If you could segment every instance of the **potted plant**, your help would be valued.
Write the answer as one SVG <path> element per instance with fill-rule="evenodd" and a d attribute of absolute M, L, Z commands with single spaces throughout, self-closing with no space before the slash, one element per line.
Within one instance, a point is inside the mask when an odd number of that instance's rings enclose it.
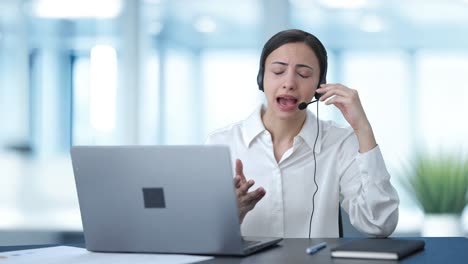
<path fill-rule="evenodd" d="M 401 178 L 401 182 L 403 186 L 416 201 L 425 214 L 422 232 L 423 236 L 463 236 L 463 227 L 461 221 L 461 215 L 468 201 L 468 163 L 466 159 L 440 153 L 434 156 L 418 155 L 406 169 L 405 177 Z"/>

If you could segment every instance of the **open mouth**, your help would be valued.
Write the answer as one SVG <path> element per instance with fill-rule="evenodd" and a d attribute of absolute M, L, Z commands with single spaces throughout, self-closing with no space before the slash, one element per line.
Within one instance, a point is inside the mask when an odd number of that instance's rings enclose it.
<path fill-rule="evenodd" d="M 287 107 L 292 107 L 297 105 L 298 101 L 298 99 L 292 96 L 278 96 L 276 99 L 277 103 L 282 106 Z"/>

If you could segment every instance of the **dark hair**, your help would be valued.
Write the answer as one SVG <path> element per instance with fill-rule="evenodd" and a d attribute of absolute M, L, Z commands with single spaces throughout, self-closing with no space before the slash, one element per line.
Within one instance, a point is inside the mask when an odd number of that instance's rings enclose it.
<path fill-rule="evenodd" d="M 262 51 L 260 59 L 259 70 L 257 77 L 257 82 L 260 90 L 263 91 L 263 80 L 265 64 L 266 58 L 275 50 L 285 44 L 290 43 L 302 42 L 311 48 L 314 52 L 317 57 L 319 62 L 320 72 L 320 78 L 319 85 L 325 83 L 326 83 L 327 64 L 327 53 L 325 48 L 318 38 L 311 34 L 307 32 L 301 30 L 295 29 L 290 29 L 279 32 L 270 38 L 265 44 Z"/>

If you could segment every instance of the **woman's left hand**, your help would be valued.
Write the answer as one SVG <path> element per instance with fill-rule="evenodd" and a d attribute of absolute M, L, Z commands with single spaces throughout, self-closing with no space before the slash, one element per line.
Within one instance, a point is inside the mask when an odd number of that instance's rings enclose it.
<path fill-rule="evenodd" d="M 322 84 L 318 90 L 317 88 L 317 92 L 321 94 L 320 101 L 325 101 L 325 104 L 328 105 L 332 104 L 336 106 L 342 113 L 344 117 L 354 130 L 358 130 L 367 126 L 370 126 L 359 98 L 358 92 L 345 86 L 341 84 Z"/>
<path fill-rule="evenodd" d="M 320 101 L 325 101 L 326 106 L 327 105 L 333 104 L 340 110 L 346 120 L 354 130 L 358 138 L 360 145 L 360 151 L 364 152 L 373 148 L 376 146 L 375 140 L 370 123 L 369 122 L 363 108 L 357 91 L 349 88 L 341 84 L 321 84 L 317 92 L 321 94 Z"/>

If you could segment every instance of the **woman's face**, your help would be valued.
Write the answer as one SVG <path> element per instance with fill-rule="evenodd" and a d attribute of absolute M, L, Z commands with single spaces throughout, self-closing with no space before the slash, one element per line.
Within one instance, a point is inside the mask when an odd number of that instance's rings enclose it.
<path fill-rule="evenodd" d="M 271 112 L 270 114 L 281 119 L 288 119 L 300 116 L 303 112 L 297 108 L 299 103 L 311 101 L 319 82 L 320 76 L 320 71 L 318 59 L 312 49 L 301 41 L 296 43 L 288 43 L 281 46 L 268 55 L 265 62 L 264 83 L 264 89 L 267 100 L 267 111 Z"/>

